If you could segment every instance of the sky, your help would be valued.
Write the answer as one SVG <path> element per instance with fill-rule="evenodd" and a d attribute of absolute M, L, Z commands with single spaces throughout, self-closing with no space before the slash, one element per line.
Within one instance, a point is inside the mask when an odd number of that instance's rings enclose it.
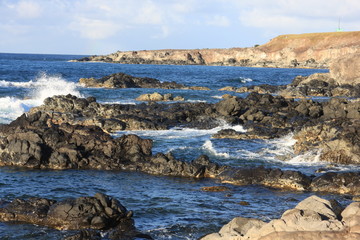
<path fill-rule="evenodd" d="M 236 47 L 251 47 L 257 44 L 263 44 L 275 37 L 282 34 L 294 34 L 318 32 L 331 32 L 336 31 L 340 19 L 341 28 L 345 31 L 360 31 L 360 0 L 354 0 L 0 0 L 0 52 L 15 53 L 40 53 L 98 55 L 121 51 L 167 49 L 227 48 Z"/>

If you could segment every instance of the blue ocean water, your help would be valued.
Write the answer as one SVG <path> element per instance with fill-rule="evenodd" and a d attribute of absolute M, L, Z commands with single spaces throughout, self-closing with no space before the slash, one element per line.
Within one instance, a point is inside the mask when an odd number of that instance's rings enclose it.
<path fill-rule="evenodd" d="M 9 200 L 19 197 L 43 197 L 60 200 L 70 197 L 88 196 L 100 192 L 115 197 L 125 206 L 135 212 L 134 220 L 138 229 L 151 235 L 156 239 L 196 239 L 205 234 L 218 231 L 221 226 L 237 216 L 252 217 L 269 220 L 280 216 L 284 210 L 295 206 L 297 202 L 313 193 L 279 191 L 257 186 L 227 186 L 231 189 L 226 192 L 203 192 L 200 187 L 220 185 L 217 181 L 208 179 L 202 180 L 156 176 L 132 172 L 73 170 L 60 171 L 28 170 L 9 168 L 0 168 L 0 201 Z M 134 99 L 141 94 L 157 92 L 183 96 L 187 101 L 216 103 L 225 92 L 217 90 L 228 85 L 237 87 L 262 84 L 287 84 L 297 75 L 309 75 L 316 72 L 324 72 L 328 70 L 257 68 L 206 66 L 134 65 L 102 63 L 67 62 L 83 56 L 22 54 L 0 54 L 0 123 L 8 123 L 32 107 L 40 105 L 46 97 L 69 93 L 81 97 L 95 96 L 101 103 L 138 104 Z M 295 142 L 291 135 L 275 140 L 238 140 L 210 139 L 211 135 L 224 128 L 232 128 L 241 131 L 243 126 L 230 126 L 225 123 L 214 129 L 206 130 L 177 128 L 164 131 L 132 131 L 137 135 L 155 140 L 153 152 L 171 152 L 177 157 L 190 161 L 202 154 L 207 154 L 211 159 L 220 163 L 235 166 L 264 166 L 300 170 L 308 174 L 314 174 L 317 169 L 327 164 L 318 161 L 317 152 L 295 157 L 290 146 Z M 211 91 L 144 89 L 104 89 L 86 88 L 78 84 L 79 77 L 100 77 L 117 72 L 122 72 L 141 77 L 152 77 L 164 81 L 173 81 L 187 85 L 209 87 Z M 72 233 L 32 225 L 0 223 L 0 239 L 59 239 Z M 343 196 L 323 195 L 327 198 L 335 198 L 343 203 L 347 201 Z M 251 204 L 247 206 L 239 205 L 239 201 L 246 201 Z M 116 137 L 128 132 L 119 132 L 112 135 Z M 338 167 L 346 170 L 345 166 Z"/>

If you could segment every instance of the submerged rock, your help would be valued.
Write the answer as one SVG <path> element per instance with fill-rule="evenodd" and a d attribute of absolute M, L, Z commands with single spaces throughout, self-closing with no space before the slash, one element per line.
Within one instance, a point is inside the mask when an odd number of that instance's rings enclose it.
<path fill-rule="evenodd" d="M 341 240 L 354 239 L 360 239 L 360 203 L 356 202 L 351 204 L 344 209 L 339 203 L 333 200 L 329 201 L 316 196 L 312 196 L 300 202 L 294 209 L 288 210 L 284 212 L 280 219 L 276 219 L 267 223 L 257 219 L 237 217 L 221 228 L 221 230 L 217 233 L 210 234 L 200 239 L 203 240 L 268 240 L 279 239 L 284 240 L 305 239 L 309 240 L 328 239 L 337 239 Z"/>
<path fill-rule="evenodd" d="M 59 202 L 52 200 L 42 198 L 16 199 L 11 202 L 4 204 L 0 209 L 0 221 L 5 222 L 34 224 L 62 230 L 85 230 L 67 239 L 101 239 L 98 230 L 101 230 L 110 233 L 110 239 L 120 239 L 118 238 L 112 238 L 111 234 L 117 233 L 117 235 L 128 239 L 134 239 L 141 234 L 136 230 L 132 216 L 132 211 L 128 211 L 120 202 L 115 199 L 100 193 L 96 193 L 94 197 L 82 197 L 74 199 L 67 199 Z"/>

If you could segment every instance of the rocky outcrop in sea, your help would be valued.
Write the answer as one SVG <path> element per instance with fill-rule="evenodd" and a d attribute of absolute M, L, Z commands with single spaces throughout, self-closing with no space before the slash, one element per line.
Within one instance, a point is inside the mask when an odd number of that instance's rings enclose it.
<path fill-rule="evenodd" d="M 208 90 L 210 89 L 205 87 L 191 86 L 186 86 L 182 84 L 179 84 L 175 82 L 162 82 L 156 79 L 144 77 L 144 78 L 132 76 L 124 73 L 115 73 L 98 79 L 92 78 L 80 78 L 79 83 L 86 87 L 105 88 L 149 88 L 172 89 L 177 89 L 200 90 Z"/>
<path fill-rule="evenodd" d="M 67 238 L 67 240 L 94 239 L 102 239 L 106 234 L 107 238 L 112 240 L 119 239 L 153 239 L 149 236 L 141 233 L 135 228 L 132 211 L 128 211 L 119 201 L 115 199 L 100 193 L 96 193 L 94 197 L 82 197 L 74 199 L 66 199 L 62 201 L 57 201 L 49 199 L 32 197 L 28 199 L 21 199 L 17 198 L 10 202 L 2 203 L 0 209 L 0 222 L 5 222 L 33 224 L 61 230 L 78 230 L 80 232 Z"/>
<path fill-rule="evenodd" d="M 229 122 L 241 122 L 248 130 L 245 134 L 247 138 L 274 138 L 295 131 L 299 141 L 294 147 L 298 152 L 316 149 L 326 143 L 329 149 L 323 152 L 325 160 L 336 163 L 358 163 L 358 145 L 356 125 L 359 121 L 350 119 L 358 116 L 345 111 L 338 120 L 345 118 L 354 125 L 344 124 L 343 131 L 335 132 L 328 139 L 317 132 L 312 142 L 308 136 L 307 129 L 319 127 L 325 121 L 334 122 L 344 105 L 358 107 L 358 102 L 320 103 L 309 101 L 296 101 L 269 95 L 263 95 L 252 93 L 246 99 L 232 97 L 215 104 L 193 103 L 184 105 L 184 103 L 139 105 L 103 105 L 96 102 L 94 98 L 78 98 L 71 95 L 48 98 L 42 106 L 33 109 L 9 124 L 0 126 L 0 166 L 10 166 L 46 169 L 93 169 L 139 171 L 157 175 L 202 178 L 208 177 L 218 179 L 225 183 L 241 185 L 257 184 L 282 189 L 321 191 L 355 195 L 360 195 L 359 172 L 341 173 L 327 173 L 315 176 L 308 176 L 300 172 L 260 167 L 252 168 L 239 168 L 222 165 L 212 161 L 204 155 L 190 162 L 174 158 L 170 153 L 152 155 L 152 140 L 141 138 L 135 135 L 124 135 L 118 138 L 113 138 L 103 130 L 118 129 L 118 127 L 106 128 L 106 124 L 94 126 L 95 118 L 98 123 L 106 123 L 106 119 L 116 126 L 132 126 L 120 120 L 119 115 L 123 119 L 137 119 L 137 123 L 146 122 L 148 129 L 157 129 L 156 126 L 161 126 L 165 129 L 182 124 L 191 123 L 193 127 L 212 127 L 218 123 L 219 118 Z M 217 137 L 227 137 L 226 134 L 233 136 L 232 131 L 222 131 Z M 148 118 L 142 120 L 139 113 Z M 315 137 L 320 137 L 322 142 Z M 342 145 L 336 144 L 343 141 Z"/>

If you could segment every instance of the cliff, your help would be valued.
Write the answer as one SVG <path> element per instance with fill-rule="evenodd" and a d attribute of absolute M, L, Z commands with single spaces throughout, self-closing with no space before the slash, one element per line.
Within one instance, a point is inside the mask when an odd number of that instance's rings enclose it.
<path fill-rule="evenodd" d="M 328 68 L 332 60 L 339 58 L 343 56 L 359 52 L 360 48 L 360 31 L 355 32 L 343 32 L 321 33 L 298 34 L 284 35 L 278 36 L 267 43 L 256 47 L 248 48 L 212 49 L 174 50 L 169 49 L 165 50 L 120 51 L 107 55 L 86 57 L 77 61 L 95 61 L 110 62 L 130 64 L 165 64 L 188 65 L 219 65 L 238 66 L 261 67 L 287 67 L 320 68 Z"/>

